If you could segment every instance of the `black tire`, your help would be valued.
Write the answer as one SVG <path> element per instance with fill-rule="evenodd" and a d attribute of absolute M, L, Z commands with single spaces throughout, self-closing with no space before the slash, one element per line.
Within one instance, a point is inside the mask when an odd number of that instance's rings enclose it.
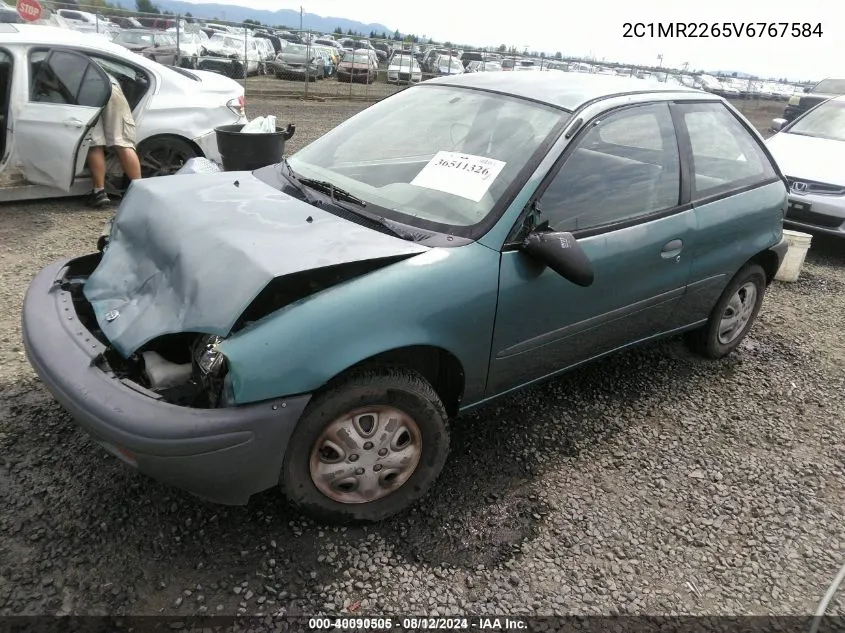
<path fill-rule="evenodd" d="M 377 367 L 369 369 L 354 370 L 330 384 L 310 402 L 293 433 L 286 450 L 280 481 L 284 494 L 296 507 L 322 521 L 336 523 L 369 522 L 382 520 L 406 509 L 425 495 L 440 473 L 447 458 L 449 447 L 449 422 L 444 406 L 431 385 L 416 373 L 401 367 Z M 392 407 L 407 415 L 414 421 L 419 432 L 419 462 L 407 479 L 392 491 L 373 501 L 351 503 L 335 500 L 319 490 L 311 475 L 311 455 L 320 436 L 331 423 L 351 412 L 377 406 Z M 344 462 L 353 463 L 358 457 L 352 453 Z"/>
<path fill-rule="evenodd" d="M 231 65 L 230 70 L 230 78 L 235 79 L 245 79 L 247 76 L 247 66 L 237 62 Z"/>
<path fill-rule="evenodd" d="M 720 359 L 730 354 L 742 341 L 748 333 L 753 325 L 761 308 L 767 285 L 766 274 L 762 267 L 756 264 L 750 263 L 744 266 L 734 277 L 725 289 L 711 312 L 706 324 L 700 328 L 687 333 L 686 339 L 689 347 L 695 352 L 707 358 L 714 359 Z M 756 291 L 747 319 L 740 325 L 740 329 L 734 332 L 729 341 L 720 339 L 720 329 L 732 298 L 747 284 L 753 284 Z"/>
<path fill-rule="evenodd" d="M 138 147 L 137 151 L 141 165 L 142 177 L 146 178 L 173 174 L 181 168 L 187 160 L 199 156 L 197 150 L 186 140 L 172 136 L 161 136 L 145 140 Z"/>

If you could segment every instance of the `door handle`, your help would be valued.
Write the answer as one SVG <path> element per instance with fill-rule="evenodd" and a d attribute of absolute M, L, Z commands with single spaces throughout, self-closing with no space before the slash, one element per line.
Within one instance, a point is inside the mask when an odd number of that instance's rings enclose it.
<path fill-rule="evenodd" d="M 75 118 L 71 118 L 63 121 L 64 125 L 69 127 L 80 128 L 84 126 L 84 123 L 80 120 Z"/>
<path fill-rule="evenodd" d="M 664 245 L 661 251 L 661 257 L 664 259 L 668 259 L 679 258 L 683 245 L 683 241 L 680 239 L 674 239 Z"/>

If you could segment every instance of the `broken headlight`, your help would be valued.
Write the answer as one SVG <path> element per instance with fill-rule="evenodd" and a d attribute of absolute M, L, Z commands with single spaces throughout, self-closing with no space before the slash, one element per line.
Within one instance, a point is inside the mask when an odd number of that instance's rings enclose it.
<path fill-rule="evenodd" d="M 219 344 L 224 340 L 221 336 L 209 335 L 201 338 L 195 352 L 195 358 L 197 365 L 202 373 L 207 376 L 218 372 L 223 364 L 224 356 L 218 349 Z"/>

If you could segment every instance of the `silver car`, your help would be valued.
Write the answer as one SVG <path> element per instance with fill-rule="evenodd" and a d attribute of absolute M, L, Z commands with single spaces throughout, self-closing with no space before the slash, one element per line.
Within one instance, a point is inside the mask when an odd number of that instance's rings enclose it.
<path fill-rule="evenodd" d="M 788 124 L 785 119 L 778 118 L 772 121 L 772 130 L 779 132 L 767 140 L 767 146 L 778 163 L 790 186 L 788 209 L 784 223 L 798 228 L 845 237 L 845 171 L 842 167 L 845 162 L 845 95 L 824 102 Z"/>

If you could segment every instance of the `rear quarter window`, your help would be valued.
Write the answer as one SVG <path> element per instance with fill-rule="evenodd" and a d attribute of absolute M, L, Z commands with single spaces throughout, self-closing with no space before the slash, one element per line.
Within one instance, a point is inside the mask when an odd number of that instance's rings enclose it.
<path fill-rule="evenodd" d="M 693 179 L 693 199 L 699 199 L 759 185 L 777 178 L 777 174 L 768 157 L 757 140 L 723 103 L 679 104 L 678 109 L 690 142 Z"/>

